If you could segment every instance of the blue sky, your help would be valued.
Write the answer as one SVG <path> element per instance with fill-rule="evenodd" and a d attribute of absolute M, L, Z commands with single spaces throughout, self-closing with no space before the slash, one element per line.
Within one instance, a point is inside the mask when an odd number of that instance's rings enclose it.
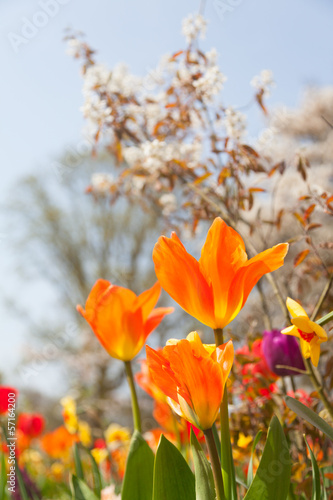
<path fill-rule="evenodd" d="M 65 54 L 64 29 L 68 27 L 85 32 L 91 45 L 98 50 L 98 60 L 112 66 L 118 62 L 126 62 L 134 73 L 143 75 L 156 65 L 161 55 L 184 48 L 181 26 L 182 18 L 199 9 L 199 1 L 189 0 L 175 1 L 125 0 L 0 0 L 1 35 L 0 56 L 2 63 L 2 76 L 0 80 L 1 119 L 0 124 L 1 146 L 0 150 L 1 170 L 0 199 L 5 200 L 10 189 L 18 178 L 31 172 L 50 168 L 54 157 L 69 146 L 78 144 L 83 123 L 79 108 L 82 103 L 80 78 L 78 64 Z M 333 41 L 331 31 L 333 16 L 333 2 L 324 0 L 206 0 L 205 14 L 209 22 L 206 39 L 201 46 L 207 50 L 214 46 L 218 51 L 221 70 L 228 78 L 222 98 L 226 104 L 238 106 L 247 104 L 253 93 L 248 81 L 263 69 L 272 69 L 277 85 L 268 104 L 294 106 L 298 102 L 303 88 L 308 84 L 331 85 L 333 72 Z M 24 338 L 24 329 L 20 321 L 9 317 L 1 297 L 16 292 L 26 299 L 26 305 L 33 308 L 47 306 L 47 298 L 41 297 L 41 288 L 33 283 L 20 282 L 18 275 L 14 276 L 10 248 L 10 237 L 2 213 L 0 221 L 0 272 L 3 279 L 0 291 L 1 336 L 0 345 L 0 369 L 6 373 L 6 382 L 21 383 L 15 369 L 20 356 L 20 346 Z M 252 110 L 250 129 L 255 132 L 263 126 L 259 112 Z M 25 43 L 20 37 L 27 34 L 27 26 L 33 21 L 40 26 L 30 31 L 30 39 L 25 36 Z M 45 375 L 34 379 L 33 384 L 40 388 L 45 387 Z M 44 13 L 53 6 L 52 16 Z"/>

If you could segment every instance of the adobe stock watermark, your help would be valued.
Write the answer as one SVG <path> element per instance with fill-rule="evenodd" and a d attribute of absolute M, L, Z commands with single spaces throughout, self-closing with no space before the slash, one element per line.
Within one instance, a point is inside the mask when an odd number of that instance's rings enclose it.
<path fill-rule="evenodd" d="M 220 20 L 223 21 L 228 14 L 233 13 L 236 9 L 238 7 L 242 4 L 244 0 L 213 0 L 213 6 Z"/>
<path fill-rule="evenodd" d="M 71 322 L 66 325 L 64 332 L 58 336 L 56 335 L 48 338 L 48 343 L 42 347 L 33 361 L 29 363 L 29 366 L 22 367 L 19 373 L 22 382 L 29 383 L 31 378 L 39 375 L 47 366 L 49 362 L 58 358 L 61 351 L 65 346 L 69 344 L 70 340 L 74 338 L 78 329 L 78 324 Z"/>
<path fill-rule="evenodd" d="M 66 148 L 65 154 L 63 156 L 60 160 L 56 160 L 52 162 L 51 166 L 56 176 L 59 181 L 63 181 L 67 175 L 68 175 L 75 169 L 82 164 L 83 161 L 91 156 L 94 148 L 94 143 L 93 139 L 82 139 L 75 146 Z"/>
<path fill-rule="evenodd" d="M 51 19 L 57 16 L 62 6 L 67 4 L 72 0 L 39 0 L 38 4 L 40 9 L 35 11 L 31 18 L 25 17 L 21 17 L 21 27 L 19 33 L 12 31 L 8 33 L 7 37 L 15 53 L 17 53 L 21 47 L 27 44 L 39 34 L 40 30 L 47 26 Z"/>

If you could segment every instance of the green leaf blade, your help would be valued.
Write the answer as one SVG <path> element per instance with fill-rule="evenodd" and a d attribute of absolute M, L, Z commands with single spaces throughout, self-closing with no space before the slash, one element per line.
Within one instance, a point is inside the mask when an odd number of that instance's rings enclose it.
<path fill-rule="evenodd" d="M 121 500 L 152 500 L 153 484 L 154 456 L 153 452 L 142 436 L 138 431 L 135 431 L 132 437 L 130 447 L 129 454 L 127 460 L 121 496 Z"/>
<path fill-rule="evenodd" d="M 254 440 L 251 451 L 251 455 L 249 463 L 247 479 L 247 487 L 249 488 L 253 480 L 253 460 L 255 449 L 261 437 L 263 431 L 259 430 Z"/>
<path fill-rule="evenodd" d="M 243 500 L 286 500 L 288 496 L 291 473 L 291 460 L 288 445 L 282 428 L 278 419 L 275 415 L 270 424 L 265 446 L 257 472 L 248 491 Z"/>
<path fill-rule="evenodd" d="M 194 433 L 191 427 L 191 434 L 190 439 L 192 452 L 195 472 L 195 484 L 196 500 L 215 500 L 216 496 L 215 489 L 214 480 L 211 466 Z"/>
<path fill-rule="evenodd" d="M 320 474 L 318 465 L 314 455 L 311 448 L 308 443 L 306 438 L 304 435 L 304 439 L 309 452 L 312 465 L 312 481 L 313 479 L 312 493 L 311 500 L 321 500 L 321 491 Z"/>
<path fill-rule="evenodd" d="M 315 427 L 320 430 L 328 437 L 333 441 L 333 428 L 329 424 L 313 411 L 311 409 L 304 405 L 299 401 L 287 395 L 285 398 L 286 405 L 300 417 L 310 423 Z"/>
<path fill-rule="evenodd" d="M 99 499 L 83 480 L 74 475 L 73 475 L 71 480 L 72 484 L 73 494 L 73 498 L 76 500 L 99 500 Z"/>
<path fill-rule="evenodd" d="M 84 475 L 83 468 L 80 455 L 78 443 L 74 443 L 73 450 L 74 460 L 76 476 L 79 479 L 84 480 Z"/>
<path fill-rule="evenodd" d="M 155 459 L 154 474 L 153 500 L 196 500 L 195 491 L 195 480 L 192 472 L 184 458 L 177 448 L 162 435 L 160 440 Z"/>

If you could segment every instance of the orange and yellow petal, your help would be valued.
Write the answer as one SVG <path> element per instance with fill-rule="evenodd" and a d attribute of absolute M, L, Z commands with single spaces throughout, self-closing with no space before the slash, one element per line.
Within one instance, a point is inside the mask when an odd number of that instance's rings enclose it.
<path fill-rule="evenodd" d="M 172 233 L 172 238 L 160 237 L 154 248 L 153 255 L 156 275 L 163 289 L 187 312 L 205 324 L 214 327 L 214 306 L 212 290 L 201 273 L 199 263 L 186 250 L 175 233 Z"/>
<path fill-rule="evenodd" d="M 234 358 L 234 348 L 233 344 L 230 339 L 228 342 L 216 348 L 216 360 L 220 366 L 225 380 L 228 378 L 233 364 Z"/>
<path fill-rule="evenodd" d="M 179 384 L 177 389 L 178 395 L 178 401 L 185 417 L 194 424 L 202 429 L 206 429 L 210 428 L 216 419 L 223 396 L 224 382 L 221 366 L 209 357 L 196 356 L 194 352 L 191 343 L 186 340 L 181 340 L 174 349 L 171 350 L 168 355 L 171 367 Z M 192 414 L 193 411 L 196 416 L 195 420 Z"/>
<path fill-rule="evenodd" d="M 166 307 L 162 308 L 156 308 L 151 312 L 144 325 L 145 338 L 158 326 L 166 315 L 170 314 L 174 311 L 174 307 Z"/>
<path fill-rule="evenodd" d="M 225 315 L 228 304 L 228 292 L 235 275 L 238 269 L 247 262 L 247 256 L 242 238 L 235 230 L 230 227 L 220 218 L 216 218 L 209 230 L 207 236 L 206 241 L 202 249 L 201 256 L 199 261 L 200 269 L 206 280 L 212 286 L 214 298 L 214 312 L 217 323 L 216 328 Z"/>
<path fill-rule="evenodd" d="M 138 296 L 136 306 L 137 308 L 141 308 L 142 312 L 142 317 L 144 323 L 153 310 L 160 296 L 161 290 L 161 286 L 159 282 L 156 282 L 151 288 L 145 291 Z"/>
<path fill-rule="evenodd" d="M 178 383 L 170 367 L 169 361 L 164 357 L 163 352 L 159 352 L 146 345 L 147 362 L 149 367 L 151 376 L 154 382 L 159 389 L 168 397 L 169 397 L 175 401 L 177 401 L 177 387 Z"/>

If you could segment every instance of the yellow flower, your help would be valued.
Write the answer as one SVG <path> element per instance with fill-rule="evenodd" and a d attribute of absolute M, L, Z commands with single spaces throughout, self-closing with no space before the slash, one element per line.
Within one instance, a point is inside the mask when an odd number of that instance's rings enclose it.
<path fill-rule="evenodd" d="M 63 480 L 64 472 L 65 474 L 65 469 L 64 465 L 60 462 L 54 462 L 51 466 L 50 471 L 53 478 L 60 482 L 61 481 Z"/>
<path fill-rule="evenodd" d="M 112 424 L 106 429 L 105 434 L 105 438 L 107 443 L 109 444 L 114 443 L 114 445 L 121 444 L 127 444 L 130 440 L 131 437 L 129 429 L 128 429 L 117 424 Z"/>
<path fill-rule="evenodd" d="M 98 464 L 99 464 L 105 460 L 106 460 L 108 456 L 108 452 L 106 448 L 93 448 L 91 451 L 91 453 L 97 463 Z"/>
<path fill-rule="evenodd" d="M 241 448 L 247 448 L 247 447 L 252 441 L 252 437 L 250 436 L 246 436 L 241 432 L 240 431 L 239 437 L 237 442 L 237 446 Z"/>
<path fill-rule="evenodd" d="M 292 317 L 291 322 L 293 326 L 288 327 L 281 331 L 281 333 L 298 337 L 300 340 L 300 345 L 303 356 L 306 359 L 310 358 L 314 366 L 318 365 L 320 354 L 320 344 L 327 341 L 327 334 L 321 326 L 310 320 L 303 308 L 295 301 L 288 297 L 286 304 L 289 311 Z"/>
<path fill-rule="evenodd" d="M 80 441 L 84 446 L 89 447 L 91 443 L 91 432 L 89 424 L 85 421 L 79 420 L 78 423 L 78 434 Z"/>
<path fill-rule="evenodd" d="M 78 422 L 76 412 L 76 403 L 74 399 L 69 396 L 65 396 L 67 397 L 62 398 L 60 402 L 63 407 L 62 416 L 63 414 L 64 424 L 69 433 L 74 434 L 78 431 Z"/>

